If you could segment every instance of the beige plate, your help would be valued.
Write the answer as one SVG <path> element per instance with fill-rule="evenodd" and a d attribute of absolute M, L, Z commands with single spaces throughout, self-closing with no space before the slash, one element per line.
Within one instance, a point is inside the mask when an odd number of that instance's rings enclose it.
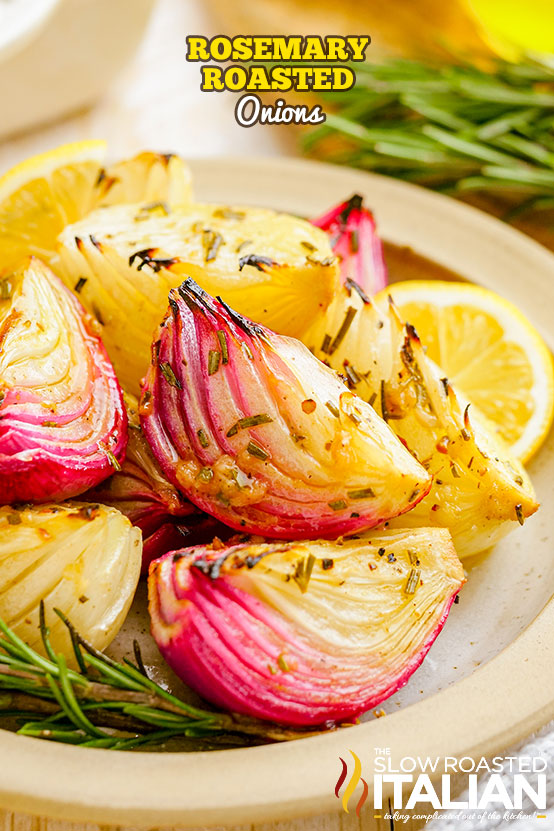
<path fill-rule="evenodd" d="M 470 579 L 426 661 L 401 692 L 384 704 L 388 716 L 350 729 L 287 744 L 205 753 L 121 753 L 51 744 L 0 731 L 0 804 L 5 807 L 90 822 L 159 825 L 234 824 L 337 811 L 334 786 L 341 768 L 338 758 L 353 749 L 369 772 L 376 747 L 390 747 L 393 761 L 406 756 L 466 756 L 501 750 L 554 717 L 554 603 L 548 603 L 554 590 L 554 504 L 554 437 L 529 466 L 543 507 L 538 514 L 470 569 Z M 199 160 L 192 165 L 199 199 L 263 205 L 311 216 L 355 192 L 361 192 L 375 211 L 382 235 L 393 243 L 404 244 L 471 280 L 496 290 L 516 303 L 530 318 L 553 347 L 554 257 L 534 242 L 496 220 L 461 204 L 412 186 L 350 170 L 295 160 Z M 120 649 L 140 624 L 140 610 L 136 608 L 116 649 Z"/>

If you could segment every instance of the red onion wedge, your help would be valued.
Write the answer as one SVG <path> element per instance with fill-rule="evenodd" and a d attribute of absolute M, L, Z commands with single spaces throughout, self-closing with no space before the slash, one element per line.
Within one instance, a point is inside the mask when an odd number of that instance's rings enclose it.
<path fill-rule="evenodd" d="M 79 494 L 97 484 L 119 468 L 124 456 L 127 439 L 127 419 L 118 382 L 111 364 L 91 320 L 74 297 L 42 262 L 33 258 L 15 274 L 0 281 L 0 503 L 35 502 L 65 499 Z"/>
<path fill-rule="evenodd" d="M 184 543 L 191 544 L 211 542 L 214 537 L 226 538 L 232 531 L 201 511 L 192 503 L 183 497 L 175 487 L 163 474 L 140 427 L 137 400 L 127 393 L 124 397 L 129 423 L 129 439 L 125 459 L 119 471 L 96 487 L 83 495 L 83 499 L 115 507 L 129 519 L 133 525 L 141 529 L 143 538 L 143 550 L 142 573 L 147 573 L 150 562 L 170 550 L 181 547 Z"/>
<path fill-rule="evenodd" d="M 413 507 L 429 491 L 431 477 L 409 453 L 373 408 L 349 391 L 338 375 L 319 362 L 299 341 L 276 334 L 240 316 L 220 300 L 214 300 L 190 278 L 170 293 L 170 307 L 153 344 L 151 365 L 145 380 L 141 405 L 141 423 L 146 436 L 166 476 L 196 505 L 236 530 L 284 539 L 319 536 L 334 537 L 374 526 Z"/>
<path fill-rule="evenodd" d="M 363 197 L 357 194 L 311 222 L 316 226 L 327 232 L 330 238 L 333 253 L 339 258 L 342 281 L 355 280 L 369 295 L 377 293 L 387 285 L 387 270 L 384 258 L 382 243 L 377 233 L 375 220 L 372 213 L 363 206 Z"/>
<path fill-rule="evenodd" d="M 218 707 L 288 725 L 318 725 L 353 718 L 379 704 L 401 687 L 418 667 L 443 626 L 451 606 L 465 579 L 447 529 L 381 531 L 338 542 L 314 541 L 185 548 L 152 563 L 149 579 L 149 605 L 153 634 L 166 661 L 187 684 Z"/>

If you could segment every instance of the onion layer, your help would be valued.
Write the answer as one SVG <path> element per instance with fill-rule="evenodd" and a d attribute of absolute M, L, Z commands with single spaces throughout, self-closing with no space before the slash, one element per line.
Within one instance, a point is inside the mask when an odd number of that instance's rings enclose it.
<path fill-rule="evenodd" d="M 368 295 L 375 294 L 387 285 L 387 270 L 384 258 L 382 243 L 377 233 L 375 220 L 371 212 L 363 206 L 363 197 L 355 195 L 348 200 L 340 204 L 318 218 L 312 220 L 313 224 L 326 232 L 330 238 L 334 254 L 339 258 L 342 281 L 355 280 Z"/>
<path fill-rule="evenodd" d="M 413 327 L 401 321 L 392 303 L 386 308 L 378 308 L 354 283 L 340 290 L 324 318 L 315 322 L 306 336 L 305 343 L 333 368 L 346 374 L 350 387 L 366 400 L 373 401 L 376 411 L 385 418 L 400 439 L 435 478 L 431 491 L 407 516 L 393 522 L 398 527 L 441 526 L 450 529 L 458 554 L 462 558 L 486 549 L 538 508 L 531 482 L 523 468 L 500 439 L 491 433 L 477 409 L 456 393 L 442 372 L 427 356 Z M 335 348 L 329 348 L 328 343 L 334 344 L 347 316 L 351 318 L 349 328 Z"/>
<path fill-rule="evenodd" d="M 149 603 L 153 634 L 164 658 L 186 683 L 217 706 L 285 724 L 315 725 L 352 718 L 375 706 L 404 684 L 420 664 L 443 625 L 454 598 L 465 581 L 448 532 L 443 529 L 421 529 L 408 531 L 378 532 L 338 543 L 326 542 L 246 544 L 209 548 L 188 548 L 169 554 L 152 564 L 149 579 Z"/>
<path fill-rule="evenodd" d="M 181 546 L 185 539 L 190 543 L 210 541 L 216 534 L 224 538 L 232 532 L 218 523 L 210 516 L 201 512 L 189 501 L 185 499 L 163 474 L 140 427 L 137 402 L 133 396 L 124 395 L 129 424 L 129 438 L 126 455 L 120 471 L 115 473 L 98 486 L 83 495 L 82 499 L 115 507 L 129 519 L 133 525 L 141 529 L 143 538 L 142 555 L 142 572 L 146 575 L 150 562 L 168 551 Z"/>
<path fill-rule="evenodd" d="M 140 532 L 118 511 L 104 506 L 79 503 L 65 503 L 57 505 L 51 504 L 17 510 L 9 507 L 0 507 L 0 616 L 23 640 L 34 648 L 43 651 L 39 629 L 39 603 L 44 600 L 52 644 L 56 651 L 72 654 L 71 644 L 66 627 L 51 610 L 56 607 L 62 610 L 85 638 L 98 649 L 104 649 L 116 635 L 124 620 L 132 600 L 140 572 L 141 550 Z"/>
<path fill-rule="evenodd" d="M 0 282 L 0 502 L 6 503 L 63 499 L 77 495 L 100 482 L 118 468 L 124 456 L 127 439 L 127 421 L 120 388 L 112 366 L 90 320 L 78 302 L 55 276 L 39 260 L 31 259 L 27 265 L 14 275 Z"/>
<path fill-rule="evenodd" d="M 147 368 L 151 338 L 165 311 L 169 291 L 189 275 L 213 295 L 219 295 L 240 312 L 285 334 L 296 336 L 307 327 L 309 321 L 328 306 L 339 283 L 338 267 L 325 233 L 302 219 L 264 209 L 196 203 L 183 210 L 140 204 L 109 207 L 97 211 L 65 229 L 59 239 L 59 271 L 66 284 L 72 289 L 83 278 L 80 296 L 86 308 L 99 319 L 103 327 L 103 340 L 125 390 L 138 394 L 140 381 Z"/>
<path fill-rule="evenodd" d="M 152 348 L 152 363 L 145 380 L 141 408 L 141 422 L 147 438 L 166 476 L 197 506 L 238 530 L 286 539 L 319 536 L 331 537 L 368 528 L 410 509 L 430 489 L 430 477 L 372 408 L 350 392 L 336 374 L 317 361 L 300 342 L 276 334 L 241 317 L 220 301 L 212 299 L 190 279 L 170 293 L 170 308 Z"/>

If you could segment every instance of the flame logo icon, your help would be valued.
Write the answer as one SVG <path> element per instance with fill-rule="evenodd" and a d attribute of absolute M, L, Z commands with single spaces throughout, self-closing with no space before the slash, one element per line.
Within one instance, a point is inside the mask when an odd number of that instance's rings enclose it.
<path fill-rule="evenodd" d="M 348 803 L 360 781 L 363 783 L 363 790 L 356 807 L 356 814 L 359 819 L 361 810 L 368 796 L 368 787 L 367 782 L 361 777 L 362 768 L 360 760 L 356 754 L 350 749 L 349 752 L 353 758 L 354 762 L 354 769 L 342 796 L 342 807 L 345 812 L 349 813 Z M 342 770 L 338 778 L 335 788 L 335 796 L 340 799 L 340 790 L 347 777 L 348 771 L 348 766 L 342 757 L 339 757 L 342 764 Z"/>

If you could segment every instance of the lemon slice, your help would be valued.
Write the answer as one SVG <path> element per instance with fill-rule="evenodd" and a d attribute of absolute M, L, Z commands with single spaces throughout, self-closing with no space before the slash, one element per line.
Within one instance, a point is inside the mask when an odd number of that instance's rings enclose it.
<path fill-rule="evenodd" d="M 57 235 L 66 225 L 88 212 L 95 183 L 98 179 L 106 150 L 105 141 L 87 141 L 62 146 L 52 151 L 30 158 L 13 168 L 0 179 L 0 246 L 1 254 L 0 267 L 4 270 L 13 270 L 27 254 L 33 254 L 49 261 L 53 254 Z"/>
<path fill-rule="evenodd" d="M 8 171 L 0 180 L 0 272 L 13 271 L 27 255 L 33 254 L 55 267 L 57 235 L 68 225 L 77 221 L 99 206 L 128 202 L 166 200 L 172 204 L 186 204 L 191 200 L 190 172 L 178 156 L 147 152 L 105 168 L 106 143 L 102 141 L 84 141 L 61 146 L 51 151 L 30 158 Z"/>
<path fill-rule="evenodd" d="M 406 281 L 389 287 L 378 295 L 377 300 L 392 296 L 401 316 L 415 327 L 430 357 L 443 369 L 450 381 L 472 401 L 495 427 L 497 432 L 511 447 L 513 454 L 524 463 L 533 455 L 545 439 L 554 416 L 554 374 L 552 356 L 541 337 L 521 312 L 513 304 L 491 291 L 472 284 L 436 281 Z"/>

